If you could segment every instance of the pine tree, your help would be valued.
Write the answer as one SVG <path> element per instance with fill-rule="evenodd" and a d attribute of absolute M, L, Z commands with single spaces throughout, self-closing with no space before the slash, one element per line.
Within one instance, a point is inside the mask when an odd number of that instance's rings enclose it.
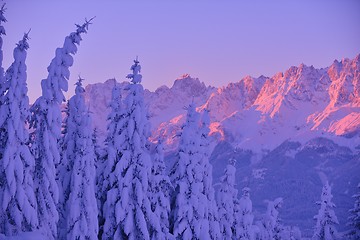
<path fill-rule="evenodd" d="M 23 231 L 30 231 L 35 230 L 38 224 L 36 208 L 36 202 L 33 185 L 34 159 L 28 146 L 29 136 L 26 126 L 28 122 L 29 112 L 29 100 L 27 95 L 26 72 L 26 67 L 25 63 L 27 52 L 25 51 L 29 48 L 28 41 L 28 34 L 24 34 L 23 39 L 19 42 L 14 50 L 14 61 L 6 73 L 6 80 L 7 90 L 3 98 L 3 102 L 0 108 L 0 159 L 1 157 L 0 166 L 0 233 L 10 236 L 15 235 Z"/>
<path fill-rule="evenodd" d="M 357 191 L 359 192 L 352 196 L 355 198 L 354 209 L 353 207 L 350 211 L 349 209 L 350 215 L 350 216 L 348 219 L 348 226 L 351 226 L 352 228 L 348 235 L 350 239 L 360 239 L 360 191 Z M 358 189 L 360 190 L 360 182 L 358 185 Z"/>
<path fill-rule="evenodd" d="M 221 184 L 220 189 L 218 195 L 219 221 L 220 225 L 220 231 L 222 235 L 225 240 L 230 240 L 236 238 L 235 215 L 235 209 L 238 204 L 237 194 L 238 192 L 235 186 L 235 181 L 236 167 L 235 169 L 236 160 L 231 158 L 228 163 L 225 170 L 224 174 L 221 178 Z"/>
<path fill-rule="evenodd" d="M 62 123 L 61 132 L 62 135 L 58 142 L 60 150 L 60 161 L 57 167 L 56 180 L 58 184 L 59 190 L 59 200 L 57 208 L 59 215 L 59 220 L 57 225 L 58 231 L 58 239 L 65 239 L 66 235 L 66 210 L 65 206 L 70 194 L 70 181 L 69 174 L 70 170 L 68 167 L 67 150 L 67 146 L 69 142 L 68 131 L 68 125 L 72 124 L 69 117 L 70 112 L 69 105 L 69 100 L 66 103 L 65 109 L 61 112 L 65 115 Z"/>
<path fill-rule="evenodd" d="M 254 235 L 252 227 L 254 217 L 252 213 L 252 202 L 250 198 L 250 188 L 246 187 L 242 189 L 243 193 L 243 194 L 239 201 L 238 208 L 238 215 L 239 221 L 238 219 L 239 225 L 239 230 L 237 233 L 237 237 L 241 239 L 254 239 Z"/>
<path fill-rule="evenodd" d="M 266 214 L 262 220 L 262 224 L 261 239 L 277 239 L 275 240 L 281 239 L 282 233 L 282 232 L 284 228 L 281 223 L 281 221 L 279 217 L 279 211 L 282 206 L 283 202 L 283 198 L 277 198 L 273 201 L 269 201 Z"/>
<path fill-rule="evenodd" d="M 2 23 L 7 21 L 4 15 L 5 11 L 6 11 L 5 4 L 3 4 L 0 10 L 0 107 L 2 104 L 2 99 L 5 92 L 6 86 L 5 88 L 5 83 L 4 68 L 2 67 L 3 55 L 2 47 L 3 43 L 2 35 L 6 35 L 5 29 L 3 25 L 2 27 Z"/>
<path fill-rule="evenodd" d="M 67 171 L 64 178 L 69 179 L 68 186 L 64 186 L 65 191 L 69 193 L 65 200 L 66 234 L 66 239 L 97 239 L 98 228 L 97 209 L 97 205 L 95 195 L 95 157 L 94 148 L 92 140 L 91 123 L 91 119 L 85 105 L 84 94 L 85 90 L 81 83 L 83 79 L 79 78 L 75 91 L 75 95 L 69 100 L 69 116 L 67 122 L 67 132 L 64 138 L 67 144 L 65 151 L 67 163 L 66 167 Z"/>
<path fill-rule="evenodd" d="M 105 213 L 105 201 L 109 205 L 116 204 L 106 200 L 108 191 L 119 192 L 119 178 L 111 174 L 115 169 L 122 155 L 122 146 L 126 140 L 124 137 L 125 131 L 123 130 L 125 127 L 125 111 L 122 107 L 122 99 L 120 87 L 116 83 L 112 90 L 112 98 L 110 104 L 111 111 L 108 117 L 109 124 L 108 125 L 108 135 L 106 141 L 107 148 L 106 152 L 105 161 L 102 169 L 99 169 L 98 176 L 98 189 L 102 189 L 98 198 L 100 203 L 99 220 L 99 238 L 103 237 L 103 239 L 108 238 L 110 239 L 115 233 L 115 223 L 116 221 L 114 212 Z M 107 221 L 106 233 L 102 236 L 106 217 Z M 114 200 L 118 201 L 119 199 Z"/>
<path fill-rule="evenodd" d="M 202 113 L 200 121 L 200 136 L 201 136 L 199 149 L 200 153 L 199 165 L 203 168 L 203 177 L 202 181 L 203 187 L 203 193 L 206 197 L 206 203 L 207 209 L 205 214 L 205 218 L 207 218 L 209 222 L 209 230 L 211 239 L 220 239 L 221 237 L 219 221 L 219 214 L 217 204 L 215 198 L 215 191 L 213 187 L 212 172 L 212 166 L 209 161 L 209 136 L 210 128 L 209 130 L 210 123 L 209 110 L 205 109 Z"/>
<path fill-rule="evenodd" d="M 152 233 L 151 239 L 170 239 L 171 237 L 169 230 L 170 201 L 171 194 L 173 190 L 170 180 L 165 171 L 164 154 L 163 144 L 160 138 L 155 148 L 155 153 L 153 157 L 153 163 L 151 171 L 149 187 L 149 195 L 151 203 L 151 208 L 156 216 L 160 220 L 159 224 L 156 224 L 156 228 Z"/>
<path fill-rule="evenodd" d="M 323 187 L 321 197 L 321 201 L 316 203 L 321 206 L 320 207 L 318 214 L 313 218 L 317 220 L 313 237 L 313 239 L 325 240 L 338 239 L 338 234 L 335 225 L 339 223 L 334 211 L 335 205 L 332 201 L 331 187 L 329 185 L 327 181 Z"/>
<path fill-rule="evenodd" d="M 95 166 L 96 164 L 96 168 L 101 168 L 102 163 L 101 159 L 103 159 L 104 155 L 103 148 L 99 145 L 98 138 L 98 132 L 97 128 L 94 128 L 92 135 L 92 140 L 94 148 L 95 155 L 97 160 Z"/>
<path fill-rule="evenodd" d="M 208 196 L 210 196 L 209 189 L 211 178 L 204 176 L 205 172 L 209 177 L 209 168 L 205 169 L 205 160 L 204 151 L 202 144 L 200 125 L 199 115 L 196 111 L 194 103 L 191 103 L 187 109 L 187 118 L 182 130 L 178 154 L 177 159 L 171 171 L 171 176 L 175 189 L 172 201 L 172 217 L 170 230 L 176 238 L 185 239 L 210 239 L 217 236 L 212 234 L 216 229 L 210 230 L 210 219 L 209 215 L 210 209 Z M 206 181 L 205 186 L 203 181 Z"/>
<path fill-rule="evenodd" d="M 131 81 L 128 87 L 128 94 L 125 100 L 126 110 L 120 119 L 121 124 L 118 123 L 115 130 L 116 134 L 111 141 L 115 142 L 114 146 L 119 146 L 120 148 L 108 148 L 108 161 L 107 171 L 110 170 L 109 177 L 109 187 L 104 208 L 105 223 L 102 239 L 149 239 L 152 234 L 151 230 L 155 224 L 161 222 L 151 210 L 151 204 L 148 196 L 149 180 L 152 165 L 149 150 L 149 144 L 147 139 L 149 135 L 149 130 L 144 102 L 143 89 L 141 82 L 142 77 L 140 73 L 141 67 L 136 59 L 131 67 L 132 73 L 127 76 Z M 115 129 L 109 129 L 110 132 Z"/>
<path fill-rule="evenodd" d="M 96 188 L 95 197 L 96 195 L 98 210 L 98 225 L 99 229 L 98 234 L 98 239 L 101 239 L 102 234 L 103 230 L 103 225 L 105 220 L 103 214 L 103 207 L 105 196 L 103 189 L 104 191 L 104 182 L 105 178 L 104 173 L 104 169 L 106 157 L 106 155 L 103 148 L 99 145 L 98 140 L 98 135 L 97 128 L 94 128 L 92 136 L 92 141 L 94 148 L 95 156 L 96 162 L 95 160 L 96 174 L 96 185 L 95 183 Z"/>
<path fill-rule="evenodd" d="M 68 90 L 68 81 L 70 74 L 69 68 L 73 63 L 73 56 L 77 50 L 77 46 L 82 39 L 81 34 L 86 32 L 91 21 L 87 21 L 82 25 L 77 25 L 77 30 L 66 37 L 63 47 L 56 49 L 55 57 L 51 62 L 48 68 L 48 78 L 41 81 L 42 92 L 42 96 L 36 100 L 31 109 L 32 115 L 30 126 L 34 129 L 32 136 L 32 149 L 35 155 L 35 191 L 37 200 L 39 221 L 40 226 L 50 240 L 57 238 L 57 224 L 59 217 L 57 207 L 59 196 L 59 191 L 56 180 L 56 173 L 55 166 L 59 165 L 60 156 L 58 142 L 61 131 L 61 116 L 60 105 L 65 99 L 63 92 Z"/>

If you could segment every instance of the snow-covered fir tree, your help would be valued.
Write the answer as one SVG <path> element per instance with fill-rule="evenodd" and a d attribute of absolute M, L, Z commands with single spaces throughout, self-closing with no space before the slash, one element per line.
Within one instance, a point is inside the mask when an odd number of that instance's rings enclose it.
<path fill-rule="evenodd" d="M 349 211 L 350 215 L 348 219 L 348 226 L 350 226 L 352 228 L 348 234 L 348 237 L 351 239 L 360 239 L 360 182 L 357 187 L 358 187 L 358 191 L 353 197 L 355 200 L 354 207 L 350 210 Z"/>
<path fill-rule="evenodd" d="M 104 157 L 104 153 L 103 148 L 99 145 L 98 136 L 98 131 L 95 127 L 92 133 L 92 140 L 94 148 L 94 150 L 96 158 L 96 165 L 95 163 L 96 168 L 101 168 L 102 163 L 101 159 L 105 158 Z"/>
<path fill-rule="evenodd" d="M 69 115 L 67 119 L 67 131 L 64 137 L 66 144 L 65 155 L 66 165 L 63 178 L 68 180 L 63 188 L 68 195 L 64 199 L 64 205 L 65 227 L 59 230 L 66 233 L 58 235 L 64 239 L 97 239 L 98 229 L 98 212 L 95 194 L 95 154 L 92 140 L 91 121 L 87 108 L 85 104 L 84 95 L 85 90 L 82 86 L 82 80 L 80 77 L 76 85 L 75 94 L 69 101 Z"/>
<path fill-rule="evenodd" d="M 212 166 L 209 161 L 210 153 L 209 145 L 210 145 L 209 139 L 209 135 L 210 129 L 209 128 L 210 124 L 209 109 L 204 109 L 201 115 L 200 124 L 200 137 L 201 135 L 199 150 L 199 164 L 203 171 L 203 177 L 202 181 L 203 187 L 203 193 L 206 197 L 206 203 L 207 209 L 205 215 L 209 222 L 209 230 L 211 239 L 220 239 L 221 237 L 219 221 L 219 214 L 216 200 L 215 199 L 215 191 L 213 185 L 212 175 L 213 173 Z"/>
<path fill-rule="evenodd" d="M 238 219 L 237 221 L 238 225 L 237 238 L 242 239 L 251 239 L 249 240 L 255 239 L 255 234 L 253 230 L 253 222 L 254 216 L 252 213 L 252 202 L 250 198 L 250 190 L 247 186 L 242 189 L 243 194 L 239 201 L 237 214 L 236 218 Z"/>
<path fill-rule="evenodd" d="M 235 181 L 236 167 L 235 169 L 236 159 L 231 158 L 228 163 L 225 170 L 224 175 L 220 178 L 221 183 L 220 188 L 218 195 L 219 220 L 220 226 L 220 231 L 222 235 L 223 239 L 228 240 L 235 239 L 236 235 L 235 217 L 235 208 L 237 207 L 238 203 L 237 195 L 238 191 L 235 185 Z"/>
<path fill-rule="evenodd" d="M 96 174 L 96 181 L 95 187 L 96 185 L 96 190 L 95 195 L 97 200 L 98 214 L 98 238 L 101 239 L 102 233 L 102 228 L 104 223 L 103 212 L 103 207 L 105 196 L 103 189 L 104 191 L 104 171 L 106 156 L 106 152 L 105 154 L 104 148 L 99 145 L 98 136 L 98 132 L 97 128 L 94 128 L 92 136 L 92 141 L 94 148 L 95 156 L 96 162 L 95 160 Z"/>
<path fill-rule="evenodd" d="M 99 237 L 102 237 L 105 218 L 105 210 L 104 205 L 107 199 L 107 193 L 111 188 L 113 192 L 119 192 L 119 178 L 115 177 L 115 175 L 111 174 L 115 169 L 122 155 L 122 145 L 125 140 L 122 134 L 126 134 L 123 130 L 125 127 L 125 111 L 122 107 L 122 99 L 120 87 L 116 83 L 112 90 L 112 96 L 110 104 L 111 111 L 108 117 L 109 124 L 108 125 L 108 135 L 106 139 L 106 152 L 104 164 L 102 168 L 98 168 L 97 178 L 97 188 L 101 191 L 98 195 L 99 209 Z M 107 220 L 108 228 L 106 234 L 110 240 L 116 229 L 111 227 L 116 221 L 114 212 L 108 212 L 107 214 L 108 222 Z M 107 204 L 111 205 L 109 201 Z"/>
<path fill-rule="evenodd" d="M 282 234 L 284 227 L 282 226 L 281 221 L 279 217 L 279 211 L 281 208 L 283 203 L 283 199 L 281 198 L 277 198 L 273 201 L 269 201 L 268 204 L 267 211 L 261 223 L 260 238 L 261 239 L 268 240 L 277 239 L 275 240 L 281 239 Z"/>
<path fill-rule="evenodd" d="M 128 94 L 125 100 L 126 109 L 120 119 L 121 123 L 115 125 L 116 129 L 108 129 L 115 132 L 115 136 L 111 140 L 117 148 L 112 148 L 110 142 L 108 149 L 107 171 L 110 171 L 108 188 L 104 210 L 105 224 L 102 239 L 149 239 L 153 235 L 152 231 L 159 229 L 155 227 L 161 221 L 152 213 L 150 200 L 148 194 L 149 182 L 152 164 L 149 149 L 149 143 L 147 139 L 149 135 L 149 127 L 144 103 L 143 88 L 141 84 L 142 77 L 140 73 L 141 68 L 137 59 L 131 67 L 132 73 L 127 76 L 131 81 L 127 89 Z"/>
<path fill-rule="evenodd" d="M 324 240 L 338 239 L 339 237 L 335 225 L 339 224 L 338 220 L 335 214 L 334 208 L 336 207 L 332 200 L 331 188 L 327 181 L 322 188 L 321 201 L 317 202 L 320 207 L 318 214 L 313 217 L 317 220 L 316 224 L 313 239 Z"/>
<path fill-rule="evenodd" d="M 3 101 L 0 107 L 0 186 L 0 233 L 10 236 L 19 234 L 19 232 L 36 230 L 38 224 L 36 205 L 36 200 L 33 185 L 33 177 L 35 162 L 28 145 L 29 137 L 27 126 L 29 115 L 29 100 L 27 95 L 26 72 L 26 67 L 25 62 L 27 54 L 28 44 L 28 34 L 24 34 L 23 38 L 17 45 L 13 53 L 14 61 L 6 73 L 6 79 L 7 91 L 3 97 Z"/>
<path fill-rule="evenodd" d="M 195 104 L 191 103 L 188 107 L 186 121 L 182 129 L 178 154 L 174 165 L 171 171 L 171 176 L 174 187 L 174 195 L 172 198 L 172 209 L 170 230 L 177 239 L 209 239 L 218 237 L 213 231 L 219 230 L 214 229 L 210 230 L 210 222 L 209 213 L 211 210 L 210 202 L 208 198 L 212 194 L 207 192 L 211 186 L 211 178 L 208 172 L 210 168 L 206 169 L 204 164 L 208 159 L 205 160 L 204 151 L 204 146 L 200 146 L 205 143 L 201 136 L 202 129 L 200 127 L 200 115 L 196 111 Z M 214 220 L 217 213 L 213 212 Z M 207 176 L 204 178 L 205 171 Z"/>
<path fill-rule="evenodd" d="M 81 34 L 86 32 L 91 21 L 86 21 L 81 25 L 77 25 L 77 30 L 66 37 L 62 48 L 56 48 L 55 57 L 51 62 L 48 68 L 48 78 L 41 80 L 42 96 L 37 99 L 31 108 L 32 115 L 31 120 L 31 128 L 33 128 L 32 141 L 32 149 L 35 156 L 35 190 L 38 207 L 38 211 L 39 223 L 42 230 L 46 234 L 48 239 L 57 239 L 57 224 L 59 217 L 57 207 L 59 196 L 59 191 L 56 179 L 56 171 L 55 166 L 59 164 L 60 156 L 58 142 L 61 135 L 61 114 L 60 105 L 65 99 L 63 92 L 68 90 L 68 81 L 70 74 L 69 68 L 73 63 L 73 57 L 71 56 L 77 52 L 77 46 L 82 39 Z"/>
<path fill-rule="evenodd" d="M 66 103 L 65 109 L 62 111 L 65 116 L 62 124 L 61 131 L 62 136 L 58 142 L 60 150 L 60 162 L 57 167 L 56 180 L 58 184 L 59 190 L 59 199 L 58 206 L 59 220 L 57 225 L 58 229 L 58 239 L 64 239 L 66 235 L 66 213 L 65 204 L 68 199 L 70 194 L 69 180 L 69 173 L 70 169 L 68 168 L 67 151 L 67 145 L 69 141 L 67 133 L 68 133 L 68 125 L 71 124 L 69 116 L 69 100 Z"/>
<path fill-rule="evenodd" d="M 4 26 L 2 24 L 7 21 L 4 15 L 6 8 L 5 9 L 5 4 L 3 4 L 0 10 L 0 107 L 2 104 L 2 97 L 5 91 L 5 89 L 4 82 L 5 84 L 4 68 L 2 67 L 3 55 L 3 49 L 2 51 L 3 42 L 2 35 L 5 35 L 6 33 Z"/>
<path fill-rule="evenodd" d="M 163 144 L 161 139 L 159 139 L 155 148 L 155 152 L 153 158 L 153 164 L 152 166 L 149 184 L 149 195 L 151 203 L 151 208 L 154 213 L 158 219 L 160 219 L 159 225 L 155 225 L 158 229 L 152 232 L 151 239 L 170 239 L 171 237 L 169 230 L 170 200 L 171 195 L 173 190 L 170 180 L 165 170 L 164 153 Z"/>

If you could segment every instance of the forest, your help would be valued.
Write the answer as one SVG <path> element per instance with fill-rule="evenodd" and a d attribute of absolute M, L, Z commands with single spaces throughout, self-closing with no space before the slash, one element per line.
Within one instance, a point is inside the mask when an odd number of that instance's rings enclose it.
<path fill-rule="evenodd" d="M 2 49 L 6 8 L 4 4 L 0 11 L 0 206 L 0 239 L 22 235 L 24 239 L 32 239 L 32 233 L 40 234 L 44 239 L 272 239 L 301 239 L 301 229 L 295 226 L 287 226 L 279 216 L 283 200 L 281 196 L 269 202 L 266 211 L 261 219 L 254 219 L 249 187 L 243 188 L 241 193 L 236 189 L 234 159 L 229 159 L 217 193 L 213 186 L 212 167 L 209 161 L 209 114 L 207 110 L 198 112 L 193 102 L 186 107 L 186 120 L 182 128 L 175 162 L 171 169 L 167 169 L 164 160 L 163 138 L 153 142 L 149 142 L 150 130 L 147 111 L 144 101 L 140 60 L 136 58 L 130 68 L 130 72 L 126 77 L 130 83 L 124 90 L 128 93 L 122 97 L 122 90 L 116 84 L 112 91 L 111 112 L 108 118 L 107 137 L 104 143 L 98 142 L 96 129 L 92 129 L 91 113 L 85 103 L 84 95 L 83 78 L 79 75 L 76 85 L 75 93 L 67 102 L 64 95 L 68 88 L 71 67 L 82 38 L 94 20 L 87 20 L 82 24 L 77 24 L 75 31 L 66 36 L 62 47 L 57 48 L 48 68 L 48 77 L 41 81 L 42 95 L 30 106 L 27 94 L 26 56 L 30 45 L 29 36 L 32 32 L 27 32 L 14 48 L 14 61 L 5 72 L 2 64 L 3 54 Z M 336 231 L 337 221 L 330 183 L 325 183 L 318 203 L 319 211 L 315 217 L 313 239 L 360 239 L 360 192 L 354 196 L 354 208 L 349 211 L 349 224 L 353 230 L 343 234 Z M 61 107 L 65 102 L 67 106 L 63 112 Z"/>

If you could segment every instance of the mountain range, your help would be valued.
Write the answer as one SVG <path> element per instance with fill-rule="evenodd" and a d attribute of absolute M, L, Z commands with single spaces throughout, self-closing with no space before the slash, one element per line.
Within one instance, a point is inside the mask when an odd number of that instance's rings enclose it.
<path fill-rule="evenodd" d="M 281 216 L 285 223 L 300 227 L 305 235 L 311 235 L 314 223 L 313 217 L 317 212 L 316 201 L 320 199 L 322 183 L 327 180 L 333 185 L 334 202 L 338 205 L 336 210 L 340 223 L 339 230 L 346 230 L 347 211 L 353 206 L 353 195 L 360 180 L 360 54 L 353 59 L 335 60 L 331 66 L 319 69 L 304 65 L 290 67 L 287 71 L 278 73 L 271 77 L 261 76 L 257 78 L 248 76 L 238 81 L 219 88 L 207 86 L 198 79 L 186 74 L 175 80 L 172 87 L 162 86 L 153 92 L 145 90 L 145 103 L 147 104 L 152 133 L 150 140 L 155 141 L 160 137 L 164 139 L 169 166 L 173 160 L 179 139 L 178 137 L 187 112 L 183 109 L 193 101 L 196 105 L 198 111 L 209 109 L 211 118 L 210 133 L 212 139 L 210 160 L 213 166 L 214 184 L 218 182 L 229 159 L 233 157 L 236 161 L 238 190 L 246 186 L 252 189 L 252 195 L 256 218 L 260 218 L 266 207 L 265 201 L 280 197 L 284 197 L 284 204 Z M 111 91 L 115 84 L 119 84 L 122 88 L 125 97 L 127 82 L 118 83 L 114 78 L 103 83 L 91 84 L 86 87 L 85 99 L 93 116 L 93 126 L 98 130 L 100 141 L 105 139 Z"/>

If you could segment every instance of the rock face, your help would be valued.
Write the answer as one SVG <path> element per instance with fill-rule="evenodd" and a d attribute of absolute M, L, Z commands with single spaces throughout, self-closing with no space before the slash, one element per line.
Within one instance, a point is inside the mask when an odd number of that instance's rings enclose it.
<path fill-rule="evenodd" d="M 283 73 L 276 74 L 272 77 L 263 77 L 255 78 L 247 76 L 239 81 L 220 88 L 209 87 L 197 79 L 187 75 L 175 80 L 172 87 L 161 86 L 155 92 L 145 91 L 145 101 L 148 106 L 149 118 L 152 125 L 152 139 L 155 140 L 160 136 L 164 138 L 169 162 L 173 156 L 172 151 L 176 150 L 180 130 L 184 120 L 185 108 L 194 100 L 198 111 L 209 108 L 211 120 L 210 130 L 211 130 L 213 152 L 211 156 L 214 172 L 214 181 L 218 180 L 230 156 L 237 158 L 237 179 L 239 190 L 245 186 L 250 186 L 253 190 L 254 209 L 264 210 L 266 206 L 263 202 L 264 198 L 271 199 L 282 196 L 285 200 L 282 218 L 287 222 L 301 227 L 310 237 L 313 223 L 312 217 L 318 212 L 314 203 L 321 194 L 321 183 L 326 177 L 333 186 L 334 201 L 339 207 L 335 210 L 338 214 L 341 229 L 345 228 L 347 212 L 353 205 L 351 197 L 360 181 L 360 106 L 360 54 L 356 58 L 337 61 L 327 68 L 319 69 L 302 64 L 297 67 L 291 67 Z M 106 121 L 109 111 L 107 107 L 110 101 L 112 86 L 120 83 L 125 97 L 127 82 L 118 83 L 113 79 L 101 83 L 86 86 L 86 101 L 93 116 L 93 123 L 100 135 L 100 140 L 106 137 Z"/>

